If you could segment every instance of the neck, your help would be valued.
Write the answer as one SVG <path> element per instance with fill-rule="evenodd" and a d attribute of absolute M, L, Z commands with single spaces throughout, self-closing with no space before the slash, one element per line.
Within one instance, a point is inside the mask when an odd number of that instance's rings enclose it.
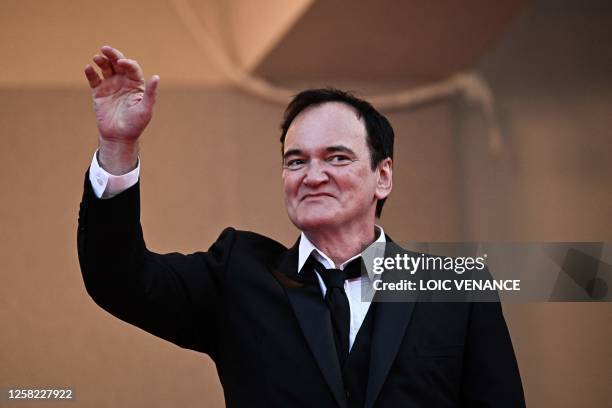
<path fill-rule="evenodd" d="M 337 267 L 347 260 L 362 252 L 364 248 L 373 243 L 377 239 L 376 234 L 374 220 L 366 225 L 354 226 L 347 225 L 340 228 L 320 229 L 305 231 L 303 232 L 311 242 L 319 249 L 332 259 Z"/>

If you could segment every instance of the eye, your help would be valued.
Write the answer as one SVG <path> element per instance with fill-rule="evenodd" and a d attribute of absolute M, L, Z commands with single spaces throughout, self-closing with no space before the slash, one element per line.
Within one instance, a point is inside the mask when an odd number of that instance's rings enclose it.
<path fill-rule="evenodd" d="M 353 161 L 349 156 L 337 154 L 327 158 L 328 162 L 334 165 L 344 165 L 352 162 Z"/>
<path fill-rule="evenodd" d="M 289 170 L 296 170 L 300 169 L 305 165 L 305 161 L 303 159 L 295 158 L 294 159 L 290 159 L 286 160 L 283 167 Z"/>

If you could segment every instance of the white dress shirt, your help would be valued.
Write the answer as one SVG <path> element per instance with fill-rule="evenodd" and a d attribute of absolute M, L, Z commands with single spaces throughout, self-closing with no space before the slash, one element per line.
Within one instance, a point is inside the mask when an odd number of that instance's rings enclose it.
<path fill-rule="evenodd" d="M 90 166 L 89 179 L 96 196 L 103 199 L 110 198 L 129 188 L 137 183 L 140 171 L 140 159 L 135 169 L 123 175 L 113 175 L 104 170 L 98 163 L 96 150 Z M 353 279 L 347 279 L 343 285 L 349 302 L 350 312 L 349 350 L 353 345 L 357 334 L 370 307 L 371 301 L 362 300 L 362 279 L 358 277 Z M 327 268 L 336 268 L 334 262 L 324 253 L 314 246 L 310 240 L 302 232 L 299 245 L 298 271 L 299 273 L 313 251 L 317 260 Z M 376 229 L 378 236 L 375 242 L 385 244 L 386 240 L 383 228 L 377 225 Z M 324 297 L 326 292 L 326 286 L 322 278 L 316 273 Z M 343 269 L 352 260 L 362 255 L 358 254 L 341 264 L 337 269 Z"/>
<path fill-rule="evenodd" d="M 370 307 L 371 301 L 362 299 L 362 285 L 363 281 L 361 277 L 345 280 L 344 287 L 348 299 L 350 310 L 349 351 L 353 345 L 358 332 Z M 302 231 L 300 239 L 298 261 L 298 272 L 301 272 L 302 268 L 311 254 L 314 253 L 315 258 L 325 267 L 329 269 L 332 268 L 336 269 L 334 262 L 323 252 L 316 248 Z M 386 240 L 383 228 L 376 225 L 378 236 L 375 243 L 386 243 Z M 315 270 L 322 292 L 323 296 L 325 296 L 327 289 L 323 280 L 319 274 Z M 343 270 L 348 263 L 363 254 L 360 253 L 342 263 L 337 269 Z"/>
<path fill-rule="evenodd" d="M 136 184 L 139 178 L 140 168 L 140 160 L 138 160 L 137 167 L 133 170 L 123 175 L 113 175 L 104 170 L 99 164 L 97 158 L 98 151 L 96 150 L 91 163 L 89 173 L 89 179 L 95 194 L 99 198 L 110 198 L 118 194 Z"/>

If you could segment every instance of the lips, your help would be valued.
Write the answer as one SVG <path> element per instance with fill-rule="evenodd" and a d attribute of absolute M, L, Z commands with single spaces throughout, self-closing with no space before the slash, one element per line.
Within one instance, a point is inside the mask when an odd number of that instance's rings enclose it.
<path fill-rule="evenodd" d="M 330 194 L 326 193 L 308 193 L 310 194 L 305 194 L 301 199 L 300 201 L 310 198 L 330 197 L 334 197 Z"/>

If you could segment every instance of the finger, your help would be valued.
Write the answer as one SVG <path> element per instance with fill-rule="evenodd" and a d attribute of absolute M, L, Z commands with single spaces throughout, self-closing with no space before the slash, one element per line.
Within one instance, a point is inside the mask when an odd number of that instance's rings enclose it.
<path fill-rule="evenodd" d="M 117 65 L 117 60 L 125 58 L 123 54 L 118 50 L 112 47 L 108 46 L 103 46 L 102 48 L 101 46 L 101 51 L 110 61 L 116 73 L 123 73 L 123 72 L 122 68 Z"/>
<path fill-rule="evenodd" d="M 129 79 L 136 81 L 140 81 L 140 82 L 144 81 L 144 78 L 142 70 L 139 64 L 134 60 L 122 58 L 117 61 L 117 65 L 122 68 L 127 75 Z"/>
<path fill-rule="evenodd" d="M 142 102 L 144 107 L 147 112 L 151 112 L 153 108 L 155 102 L 156 96 L 156 92 L 157 88 L 160 78 L 158 75 L 153 75 L 151 79 L 146 83 L 145 90 Z"/>
<path fill-rule="evenodd" d="M 96 64 L 101 70 L 103 78 L 108 78 L 115 74 L 112 65 L 107 57 L 100 55 L 94 55 L 93 60 Z"/>
<path fill-rule="evenodd" d="M 93 67 L 91 65 L 87 65 L 84 71 L 87 78 L 90 86 L 92 89 L 98 86 L 101 82 L 102 81 L 100 77 Z"/>

